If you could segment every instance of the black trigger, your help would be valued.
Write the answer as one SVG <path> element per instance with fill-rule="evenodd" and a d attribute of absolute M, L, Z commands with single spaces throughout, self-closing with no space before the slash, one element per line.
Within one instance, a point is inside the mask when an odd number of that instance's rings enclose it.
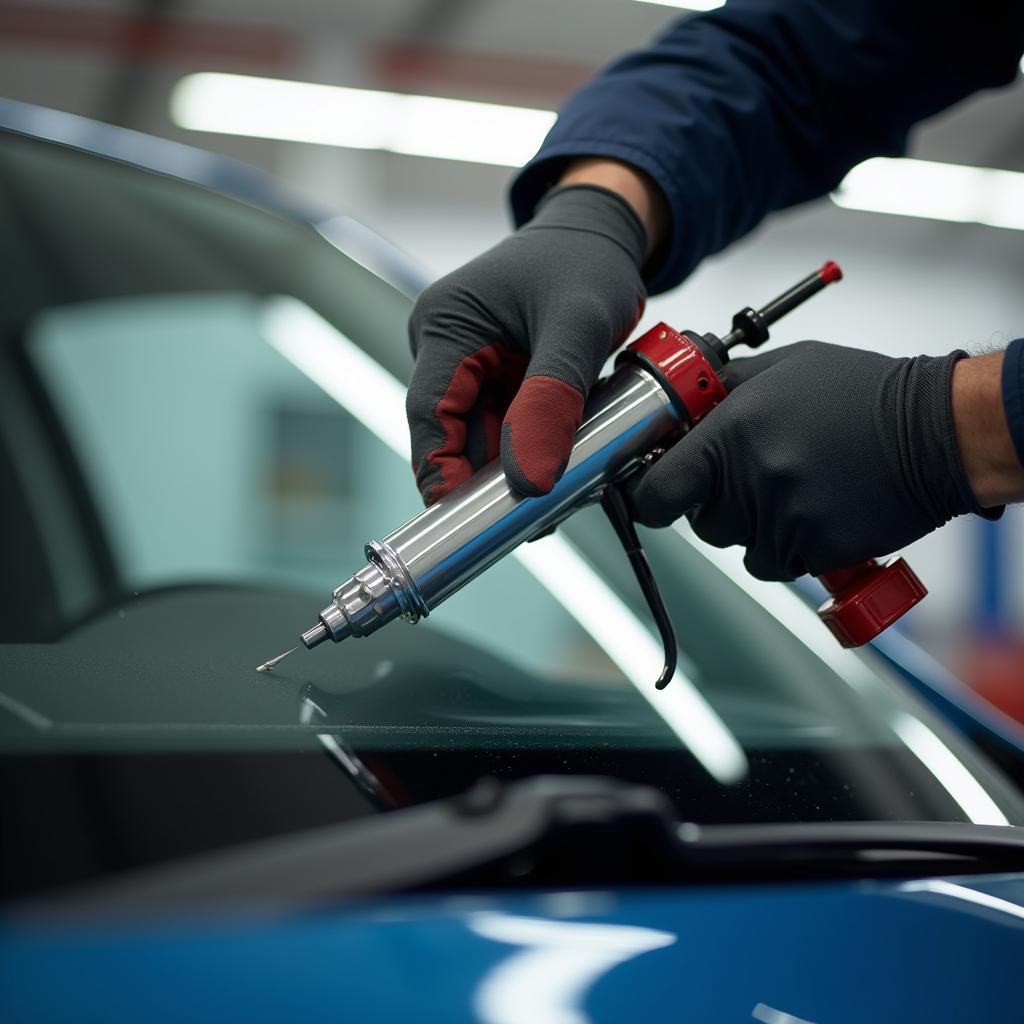
<path fill-rule="evenodd" d="M 677 638 L 655 578 L 636 531 L 625 500 L 618 486 L 613 483 L 606 488 L 601 500 L 602 507 L 622 544 L 658 629 L 664 649 L 664 663 L 661 673 L 655 683 L 656 689 L 664 689 L 675 673 L 678 656 Z"/>

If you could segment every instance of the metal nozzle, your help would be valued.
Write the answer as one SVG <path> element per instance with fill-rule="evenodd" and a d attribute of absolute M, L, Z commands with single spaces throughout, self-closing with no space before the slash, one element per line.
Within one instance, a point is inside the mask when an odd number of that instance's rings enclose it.
<path fill-rule="evenodd" d="M 412 622 L 429 613 L 426 605 L 416 595 L 415 586 L 404 563 L 386 543 L 372 541 L 366 546 L 370 562 L 334 590 L 331 603 L 321 610 L 317 624 L 301 634 L 301 643 L 309 650 L 328 639 L 336 643 L 353 636 L 366 637 L 391 620 L 400 617 Z"/>
<path fill-rule="evenodd" d="M 366 637 L 387 621 L 401 614 L 402 608 L 392 582 L 375 563 L 371 562 L 335 589 L 331 603 L 321 610 L 318 623 L 301 635 L 301 642 L 309 650 L 328 639 L 336 643 L 353 636 Z"/>
<path fill-rule="evenodd" d="M 301 634 L 301 641 L 307 649 L 311 649 L 329 638 L 330 634 L 326 627 L 322 622 L 318 622 L 317 625 Z"/>

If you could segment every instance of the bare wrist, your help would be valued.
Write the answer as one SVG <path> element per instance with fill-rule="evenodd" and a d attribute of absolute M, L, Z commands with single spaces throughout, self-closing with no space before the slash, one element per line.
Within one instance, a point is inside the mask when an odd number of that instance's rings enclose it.
<path fill-rule="evenodd" d="M 652 178 L 643 171 L 621 161 L 602 157 L 582 157 L 570 164 L 559 181 L 559 185 L 580 184 L 590 184 L 602 186 L 621 195 L 636 213 L 644 227 L 647 238 L 647 257 L 658 247 L 667 235 L 670 216 L 668 204 L 662 191 Z"/>
<path fill-rule="evenodd" d="M 1024 499 L 1024 469 L 1019 462 L 1007 424 L 1002 397 L 1001 372 L 1003 353 L 998 353 L 961 360 L 954 366 L 952 381 L 952 405 L 956 439 L 968 481 L 979 504 L 985 509 Z"/>

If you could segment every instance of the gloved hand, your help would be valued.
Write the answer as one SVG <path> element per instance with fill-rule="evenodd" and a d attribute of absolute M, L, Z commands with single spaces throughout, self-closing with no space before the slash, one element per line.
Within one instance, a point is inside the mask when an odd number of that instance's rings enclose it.
<path fill-rule="evenodd" d="M 698 537 L 717 547 L 744 545 L 746 568 L 763 580 L 785 580 L 840 568 L 899 549 L 968 510 L 997 518 L 1000 510 L 981 510 L 967 482 L 955 437 L 951 406 L 951 378 L 954 364 L 967 354 L 959 351 L 944 357 L 893 358 L 876 353 L 808 341 L 727 363 L 728 382 L 735 392 L 637 478 L 630 489 L 634 516 L 648 526 L 665 526 L 686 512 Z"/>
<path fill-rule="evenodd" d="M 629 335 L 642 313 L 646 294 L 640 271 L 646 248 L 645 230 L 631 207 L 618 194 L 596 186 L 574 185 L 554 190 L 543 200 L 534 219 L 487 252 L 433 284 L 417 301 L 410 320 L 410 340 L 416 363 L 407 399 L 414 471 L 425 502 L 430 504 L 468 478 L 477 469 L 500 454 L 506 475 L 516 489 L 527 496 L 548 493 L 563 472 L 588 394 L 608 354 Z"/>

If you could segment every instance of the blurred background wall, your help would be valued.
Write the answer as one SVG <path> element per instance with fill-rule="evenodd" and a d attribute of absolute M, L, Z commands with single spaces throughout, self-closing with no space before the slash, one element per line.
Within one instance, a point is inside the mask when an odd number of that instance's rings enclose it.
<path fill-rule="evenodd" d="M 512 167 L 183 129 L 172 120 L 170 98 L 175 85 L 189 72 L 214 71 L 489 102 L 550 110 L 612 56 L 642 44 L 685 10 L 638 0 L 85 0 L 52 0 L 46 3 L 0 3 L 0 95 L 65 110 L 227 154 L 273 172 L 326 213 L 349 213 L 393 240 L 433 275 L 445 272 L 500 238 L 509 226 L 504 196 Z M 959 346 L 976 352 L 1024 334 L 1024 233 L 1018 230 L 841 209 L 827 199 L 775 216 L 751 236 L 704 264 L 679 290 L 650 302 L 644 324 L 664 319 L 681 327 L 720 330 L 738 307 L 762 302 L 827 258 L 837 259 L 847 272 L 844 285 L 790 317 L 776 334 L 779 341 L 813 337 L 899 354 L 942 353 Z M 1018 624 L 1024 623 L 1024 518 L 1012 507 L 996 528 L 973 520 L 957 521 L 908 550 L 933 595 L 911 618 L 909 628 L 942 658 L 985 690 L 1024 676 Z M 1024 171 L 1024 81 L 1008 89 L 976 97 L 919 128 L 910 155 L 936 161 Z"/>

